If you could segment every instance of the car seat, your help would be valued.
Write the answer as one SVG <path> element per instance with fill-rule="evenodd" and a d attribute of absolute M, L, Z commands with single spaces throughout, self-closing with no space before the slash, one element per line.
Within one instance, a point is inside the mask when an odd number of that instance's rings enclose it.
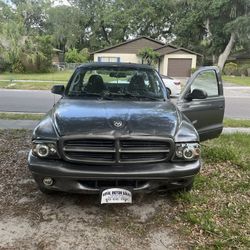
<path fill-rule="evenodd" d="M 127 89 L 130 92 L 143 92 L 147 89 L 146 88 L 143 76 L 139 75 L 134 75 L 131 79 L 129 85 Z"/>
<path fill-rule="evenodd" d="M 85 88 L 84 90 L 87 92 L 94 93 L 100 93 L 104 91 L 105 89 L 106 91 L 106 87 L 104 83 L 103 78 L 99 75 L 91 75 L 88 81 L 88 83 Z"/>

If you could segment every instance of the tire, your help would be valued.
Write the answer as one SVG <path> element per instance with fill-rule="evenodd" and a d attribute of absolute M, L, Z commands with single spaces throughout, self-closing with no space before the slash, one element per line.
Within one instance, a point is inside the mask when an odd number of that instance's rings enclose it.
<path fill-rule="evenodd" d="M 187 185 L 186 186 L 175 189 L 174 190 L 175 192 L 186 193 L 191 191 L 193 187 L 194 179 L 192 179 L 192 181 Z"/>

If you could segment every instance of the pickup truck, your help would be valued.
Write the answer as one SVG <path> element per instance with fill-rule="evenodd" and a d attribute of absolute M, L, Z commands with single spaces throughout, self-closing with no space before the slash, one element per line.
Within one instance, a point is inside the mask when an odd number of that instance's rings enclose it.
<path fill-rule="evenodd" d="M 186 84 L 178 99 L 171 101 L 159 73 L 153 68 L 147 65 L 118 63 L 88 63 L 77 68 L 70 79 L 66 87 L 62 85 L 55 85 L 52 89 L 52 93 L 62 95 L 60 99 L 36 127 L 33 132 L 32 147 L 28 159 L 29 168 L 40 190 L 45 193 L 59 191 L 93 194 L 101 194 L 101 203 L 132 203 L 132 194 L 140 192 L 151 192 L 156 189 L 164 192 L 172 189 L 179 190 L 191 190 L 194 179 L 201 167 L 201 150 L 200 141 L 217 137 L 222 133 L 224 110 L 225 104 L 221 76 L 218 67 L 204 67 L 195 72 Z"/>

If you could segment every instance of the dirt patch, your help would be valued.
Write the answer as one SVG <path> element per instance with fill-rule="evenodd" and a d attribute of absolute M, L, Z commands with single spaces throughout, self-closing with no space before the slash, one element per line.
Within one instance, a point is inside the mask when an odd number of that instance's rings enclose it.
<path fill-rule="evenodd" d="M 0 131 L 0 167 L 1 171 L 0 180 L 0 249 L 117 249 L 184 249 L 185 247 L 180 244 L 181 241 L 173 228 L 174 214 L 176 204 L 170 198 L 162 197 L 156 194 L 141 196 L 135 196 L 134 204 L 130 205 L 100 205 L 98 196 L 76 195 L 59 193 L 51 196 L 47 196 L 41 193 L 38 190 L 27 167 L 27 157 L 30 146 L 31 133 L 26 131 L 18 131 L 14 130 L 10 131 Z"/>

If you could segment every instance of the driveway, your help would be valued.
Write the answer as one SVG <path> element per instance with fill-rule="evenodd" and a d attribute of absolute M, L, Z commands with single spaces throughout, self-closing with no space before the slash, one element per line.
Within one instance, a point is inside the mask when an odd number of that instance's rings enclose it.
<path fill-rule="evenodd" d="M 150 249 L 154 250 L 173 249 L 185 249 L 181 246 L 185 242 L 180 239 L 175 230 L 173 221 L 177 214 L 181 212 L 176 201 L 172 198 L 167 196 L 163 197 L 158 194 L 154 194 L 134 197 L 134 204 L 130 205 L 100 205 L 100 203 L 98 195 L 77 195 L 58 193 L 51 196 L 42 194 L 37 188 L 27 167 L 27 156 L 30 146 L 31 136 L 31 132 L 19 131 L 8 131 L 0 132 L 0 195 L 1 199 L 0 206 L 0 249 L 41 249 L 45 250 L 64 249 L 85 249 L 89 250 L 100 249 L 117 249 L 121 250 L 130 249 Z"/>

